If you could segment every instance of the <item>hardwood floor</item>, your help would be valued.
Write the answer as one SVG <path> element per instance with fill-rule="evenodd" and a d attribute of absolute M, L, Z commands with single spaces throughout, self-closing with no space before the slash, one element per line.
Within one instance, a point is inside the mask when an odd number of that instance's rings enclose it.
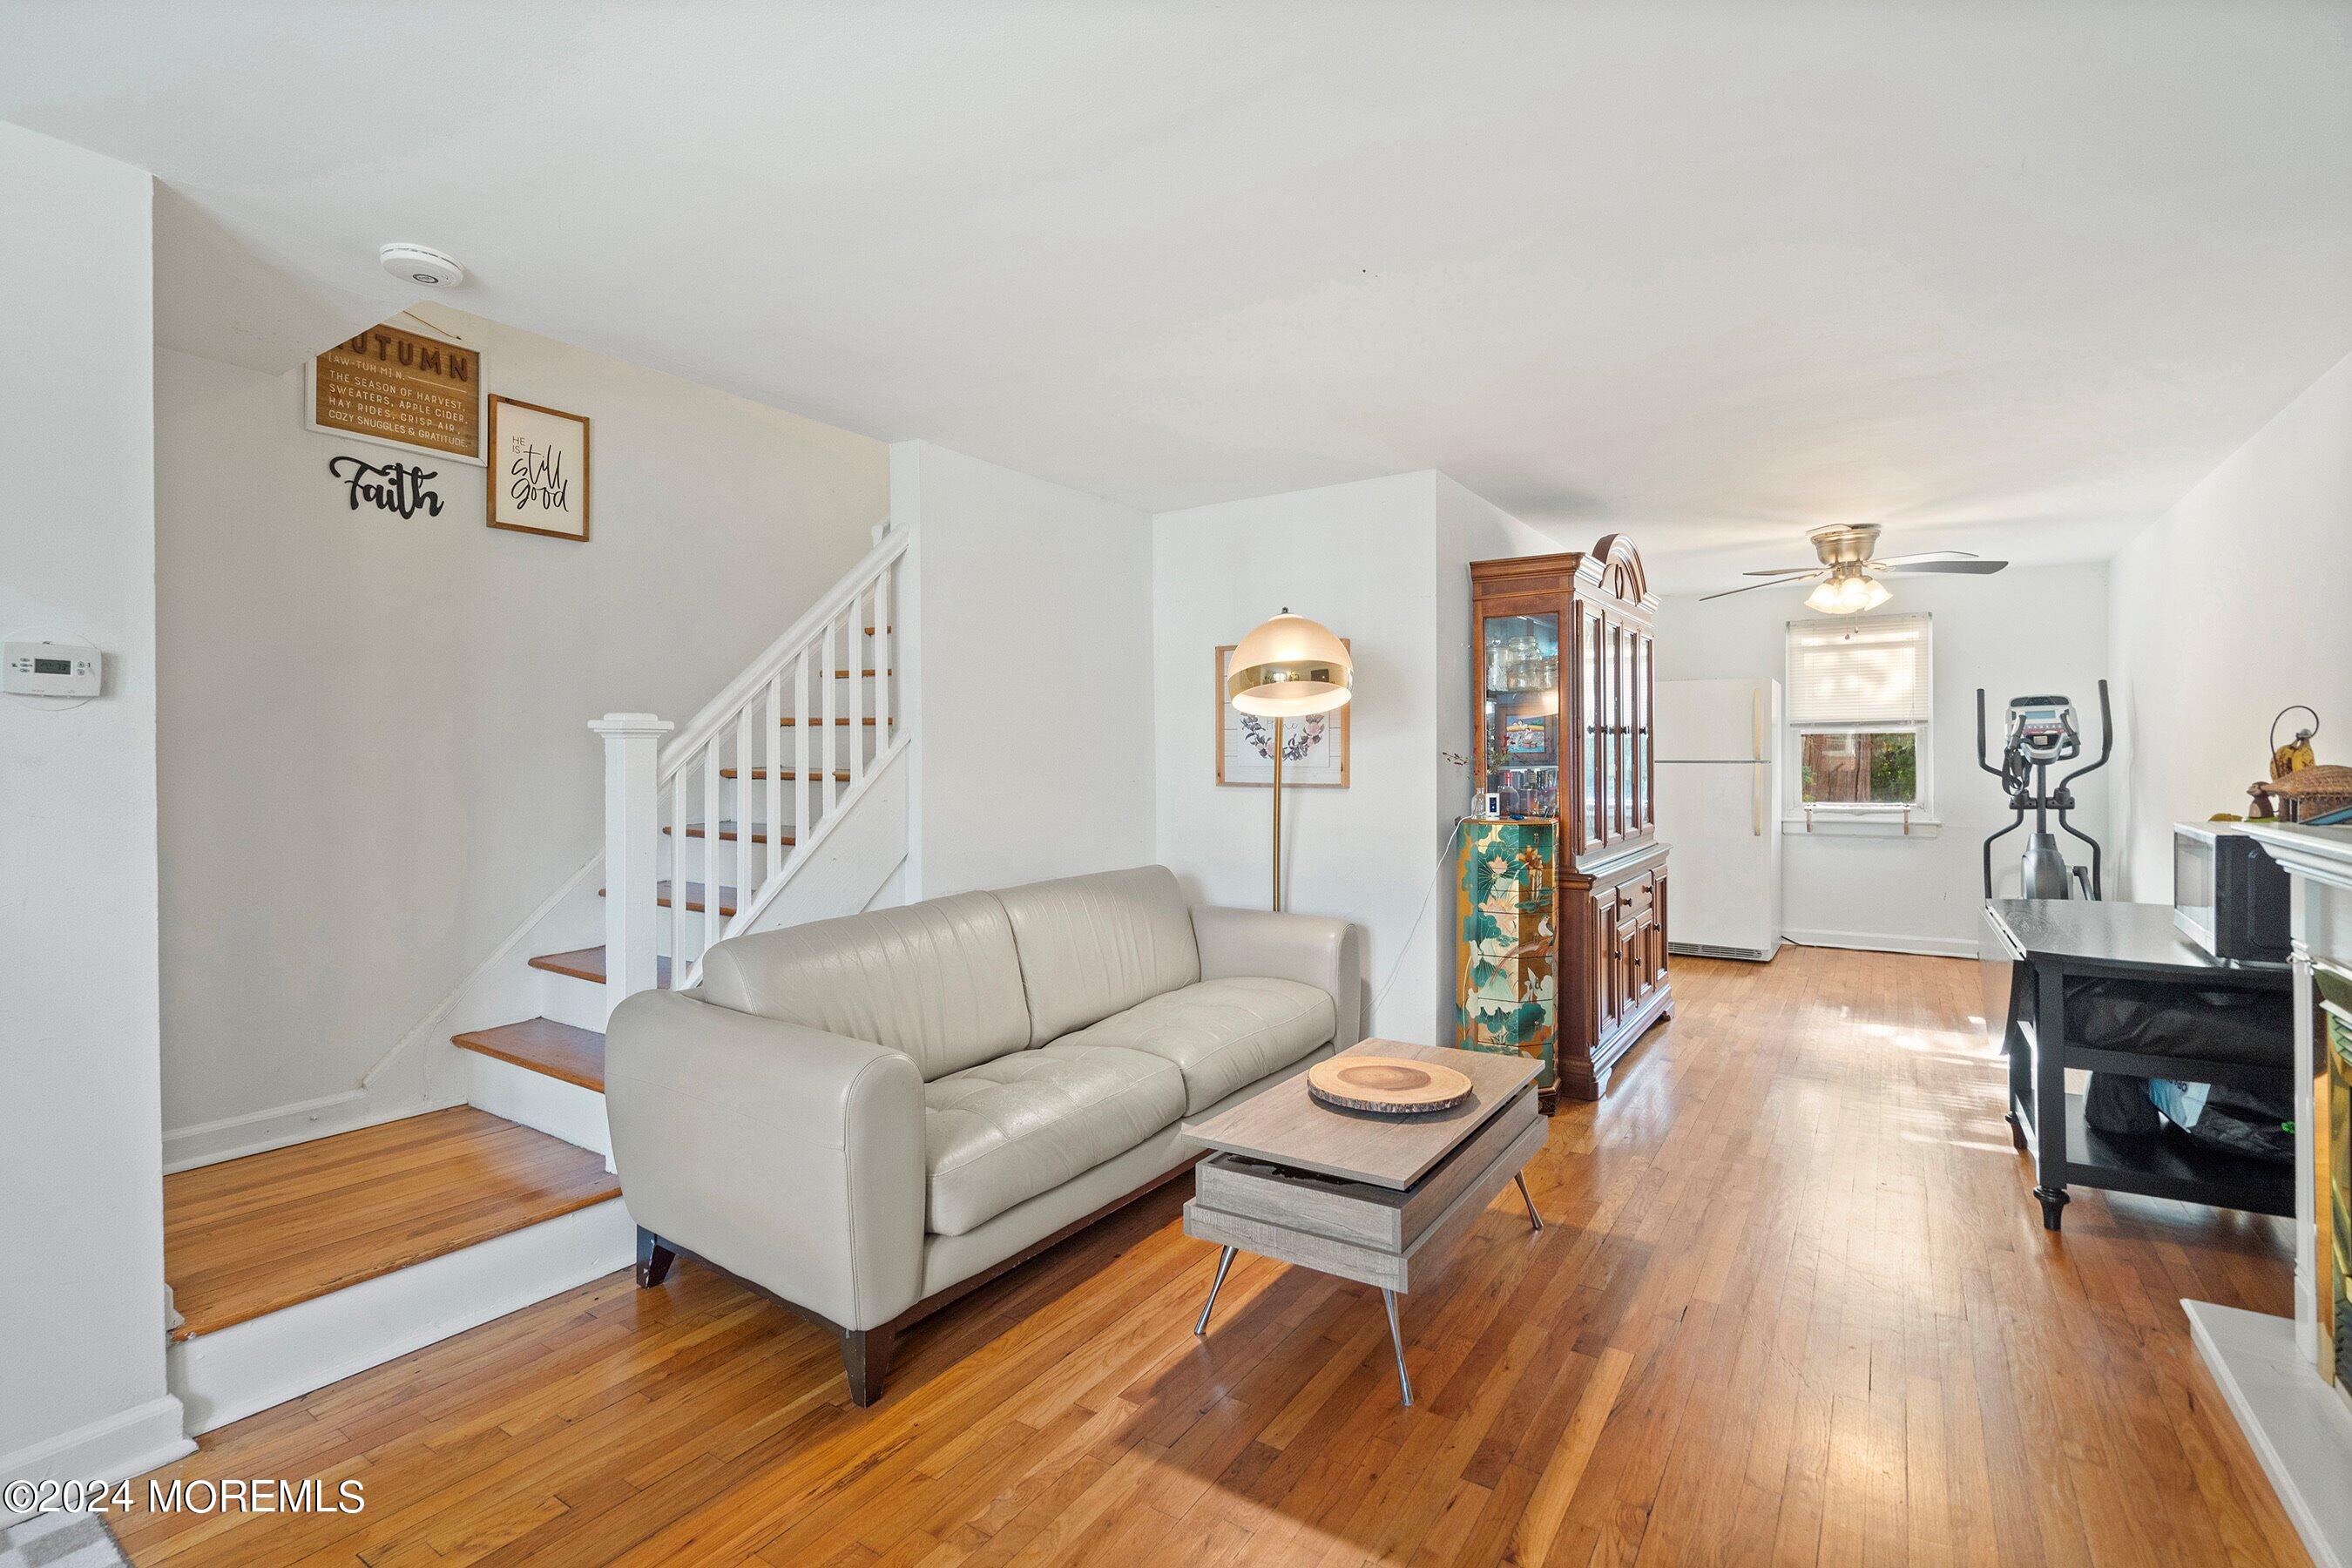
<path fill-rule="evenodd" d="M 614 1197 L 620 1189 L 601 1156 L 478 1110 L 461 1106 L 176 1173 L 164 1178 L 165 1274 L 184 1322 L 172 1337 L 186 1341 Z"/>
<path fill-rule="evenodd" d="M 1420 1405 L 1400 1408 L 1376 1293 L 1244 1256 L 1233 1268 L 1205 1342 L 1190 1332 L 1217 1253 L 1179 1233 L 1183 1181 L 984 1289 L 911 1333 L 881 1404 L 850 1409 L 831 1340 L 688 1261 L 654 1292 L 616 1275 L 212 1435 L 171 1476 L 356 1479 L 368 1498 L 358 1516 L 116 1516 L 138 1563 L 1927 1563 L 2105 1564 L 2302 1563 L 2292 1531 L 2193 1354 L 2176 1297 L 2286 1310 L 2288 1233 L 2281 1221 L 2078 1192 L 2061 1237 L 2044 1234 L 2000 1116 L 2001 1069 L 1979 1039 L 1971 963 L 1792 949 L 1769 968 L 1677 960 L 1678 1018 L 1628 1056 L 1603 1103 L 1565 1102 L 1528 1176 L 1549 1228 L 1531 1236 L 1511 1192 L 1489 1210 L 1437 1287 L 1407 1299 L 1404 1321 Z"/>

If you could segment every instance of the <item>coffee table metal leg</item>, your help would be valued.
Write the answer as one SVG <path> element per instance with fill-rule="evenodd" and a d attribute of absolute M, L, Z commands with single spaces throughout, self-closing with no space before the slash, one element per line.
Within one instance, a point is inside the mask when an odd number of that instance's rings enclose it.
<path fill-rule="evenodd" d="M 1399 1320 L 1397 1299 L 1395 1292 L 1383 1289 L 1382 1295 L 1394 1351 L 1401 1388 L 1401 1403 L 1407 1407 L 1413 1405 L 1413 1396 L 1407 1368 Z"/>
<path fill-rule="evenodd" d="M 1196 1336 L 1204 1335 L 1216 1298 L 1237 1251 L 1235 1246 L 1224 1246 L 1209 1294 L 1195 1325 Z"/>
<path fill-rule="evenodd" d="M 1533 1203 L 1522 1173 L 1514 1175 L 1514 1179 L 1525 1205 L 1532 1230 L 1541 1232 L 1544 1226 Z"/>

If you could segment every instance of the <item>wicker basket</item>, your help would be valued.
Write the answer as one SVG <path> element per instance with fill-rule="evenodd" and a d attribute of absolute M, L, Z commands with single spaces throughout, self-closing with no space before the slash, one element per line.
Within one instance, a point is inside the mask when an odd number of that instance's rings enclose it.
<path fill-rule="evenodd" d="M 2277 801 L 2282 820 L 2289 822 L 2305 821 L 2352 806 L 2352 767 L 2319 763 L 2272 781 L 2265 788 Z"/>

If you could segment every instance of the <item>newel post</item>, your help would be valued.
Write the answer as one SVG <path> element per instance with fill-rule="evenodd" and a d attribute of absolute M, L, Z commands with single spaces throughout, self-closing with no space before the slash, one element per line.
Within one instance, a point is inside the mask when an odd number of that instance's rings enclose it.
<path fill-rule="evenodd" d="M 676 726 L 646 713 L 612 713 L 589 724 L 604 741 L 604 839 L 606 982 L 606 1015 L 626 996 L 657 986 L 657 889 L 659 830 L 657 769 L 660 740 Z"/>

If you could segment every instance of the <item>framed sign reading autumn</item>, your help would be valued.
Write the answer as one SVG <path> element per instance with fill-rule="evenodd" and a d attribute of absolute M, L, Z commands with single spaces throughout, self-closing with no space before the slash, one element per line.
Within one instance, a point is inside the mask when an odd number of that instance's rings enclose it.
<path fill-rule="evenodd" d="M 348 437 L 463 462 L 483 464 L 481 356 L 475 351 L 401 328 L 379 324 L 313 357 L 306 376 L 306 424 L 314 432 Z"/>
<path fill-rule="evenodd" d="M 487 483 L 488 523 L 491 527 L 583 542 L 589 538 L 589 418 L 494 395 L 489 399 L 489 460 Z"/>

